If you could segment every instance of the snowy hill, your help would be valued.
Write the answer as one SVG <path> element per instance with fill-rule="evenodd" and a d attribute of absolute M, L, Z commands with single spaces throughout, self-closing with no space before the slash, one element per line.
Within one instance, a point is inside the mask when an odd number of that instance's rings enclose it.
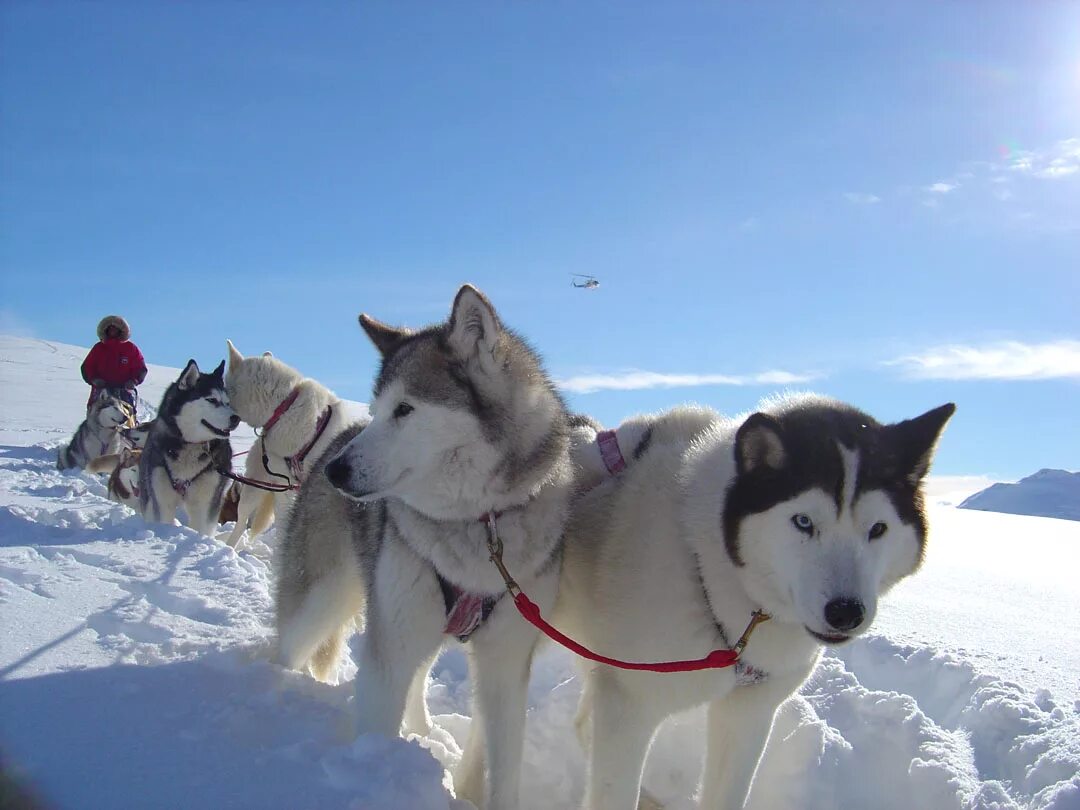
<path fill-rule="evenodd" d="M 428 699 L 437 724 L 430 737 L 406 741 L 368 735 L 355 740 L 349 730 L 350 665 L 342 665 L 340 685 L 329 686 L 270 664 L 272 531 L 238 555 L 218 541 L 175 525 L 151 524 L 106 499 L 102 480 L 80 473 L 55 471 L 54 451 L 81 419 L 86 391 L 77 370 L 85 349 L 35 340 L 0 337 L 0 766 L 57 808 L 222 807 L 462 810 L 446 770 L 457 762 L 470 722 L 464 656 L 451 651 L 435 665 Z M 932 538 L 925 568 L 882 603 L 875 634 L 828 653 L 801 693 L 782 707 L 748 806 L 751 810 L 1030 808 L 1061 810 L 1080 808 L 1080 595 L 1073 579 L 1080 562 L 1080 525 L 1063 521 L 931 507 Z M 523 781 L 525 810 L 573 808 L 580 799 L 584 767 L 571 724 L 580 687 L 569 655 L 549 648 L 539 656 L 533 671 Z M 669 722 L 657 738 L 646 774 L 646 786 L 672 810 L 690 808 L 703 750 L 703 717 L 698 711 Z M 154 367 L 141 394 L 154 403 L 178 370 Z"/>
<path fill-rule="evenodd" d="M 997 483 L 966 499 L 960 504 L 960 508 L 1014 514 L 1056 518 L 1080 521 L 1080 472 L 1051 469 L 1044 469 L 1015 483 Z"/>

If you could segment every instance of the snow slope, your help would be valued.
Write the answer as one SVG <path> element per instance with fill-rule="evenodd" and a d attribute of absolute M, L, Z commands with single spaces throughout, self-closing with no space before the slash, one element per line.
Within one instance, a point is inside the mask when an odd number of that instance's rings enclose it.
<path fill-rule="evenodd" d="M 959 507 L 967 509 L 1056 518 L 1080 521 L 1080 472 L 1050 469 L 1043 469 L 1015 483 L 996 483 L 964 500 Z"/>
<path fill-rule="evenodd" d="M 465 662 L 460 650 L 447 653 L 435 666 L 428 699 L 437 724 L 430 738 L 405 741 L 349 733 L 350 665 L 342 665 L 342 684 L 329 686 L 270 664 L 272 531 L 240 553 L 178 525 L 153 525 L 106 499 L 102 481 L 81 473 L 55 471 L 54 452 L 80 420 L 86 391 L 76 371 L 85 349 L 36 340 L 0 337 L 0 762 L 54 808 L 241 807 L 461 810 L 445 768 L 455 765 L 470 722 Z M 1080 597 L 1069 579 L 1080 563 L 1080 525 L 1065 521 L 974 512 L 934 505 L 929 559 L 923 571 L 897 588 L 881 607 L 875 634 L 827 654 L 801 693 L 782 707 L 748 806 L 752 810 L 895 808 L 1080 808 Z M 572 807 L 580 800 L 584 764 L 571 727 L 579 686 L 569 654 L 549 649 L 538 658 L 531 683 L 523 804 L 527 810 Z M 669 721 L 656 741 L 646 774 L 646 786 L 671 809 L 690 807 L 704 747 L 700 711 Z M 178 370 L 153 367 L 141 394 L 154 403 Z"/>

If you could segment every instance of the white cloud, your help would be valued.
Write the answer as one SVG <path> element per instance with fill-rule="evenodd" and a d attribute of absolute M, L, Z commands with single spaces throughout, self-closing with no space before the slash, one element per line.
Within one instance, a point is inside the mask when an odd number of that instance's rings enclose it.
<path fill-rule="evenodd" d="M 1039 344 L 1027 344 L 1013 341 L 980 346 L 953 345 L 933 348 L 921 354 L 911 355 L 888 361 L 886 365 L 899 367 L 907 377 L 915 379 L 988 380 L 1040 380 L 1069 378 L 1080 379 L 1080 340 L 1061 340 Z"/>
<path fill-rule="evenodd" d="M 604 390 L 619 390 L 623 391 L 659 388 L 693 387 L 721 385 L 735 386 L 758 385 L 791 385 L 800 384 L 816 379 L 816 375 L 796 374 L 780 370 L 768 371 L 752 375 L 692 374 L 674 374 L 635 370 L 629 370 L 616 373 L 581 375 L 557 381 L 558 386 L 564 390 L 575 393 L 591 393 Z"/>
<path fill-rule="evenodd" d="M 937 194 L 946 194 L 956 189 L 958 185 L 954 183 L 941 182 L 937 182 L 925 188 L 925 191 Z"/>
<path fill-rule="evenodd" d="M 1044 179 L 1055 179 L 1076 173 L 1080 168 L 1080 163 L 1068 164 L 1061 160 L 1052 162 L 1049 166 L 1034 172 L 1034 176 Z"/>
<path fill-rule="evenodd" d="M 1037 151 L 1022 151 L 1012 155 L 1007 165 L 1009 170 L 1042 179 L 1056 180 L 1080 172 L 1080 138 L 1071 138 L 1059 141 L 1049 148 Z"/>
<path fill-rule="evenodd" d="M 859 192 L 845 192 L 843 196 L 849 202 L 860 205 L 870 205 L 880 202 L 881 198 L 871 193 Z"/>

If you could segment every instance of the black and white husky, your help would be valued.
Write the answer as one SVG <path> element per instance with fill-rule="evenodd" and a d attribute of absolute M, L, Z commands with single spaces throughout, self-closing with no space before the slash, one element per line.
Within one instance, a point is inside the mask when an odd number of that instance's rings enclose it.
<path fill-rule="evenodd" d="M 292 510 L 278 557 L 277 614 L 281 660 L 294 668 L 338 640 L 341 628 L 366 595 L 365 626 L 356 681 L 358 731 L 397 735 L 404 719 L 410 730 L 423 733 L 430 728 L 422 698 L 427 671 L 441 648 L 455 639 L 465 644 L 477 706 L 455 785 L 459 796 L 491 809 L 518 806 L 527 683 L 537 632 L 518 615 L 487 552 L 489 519 L 494 519 L 507 565 L 535 602 L 548 611 L 556 596 L 562 532 L 575 475 L 569 452 L 571 424 L 564 404 L 533 350 L 503 325 L 489 301 L 468 284 L 458 291 L 448 322 L 414 332 L 361 316 L 361 324 L 383 357 L 371 405 L 371 422 L 345 431 L 317 464 L 325 473 L 308 477 Z M 347 569 L 359 560 L 364 593 L 350 592 Z"/>
<path fill-rule="evenodd" d="M 183 505 L 189 527 L 206 534 L 216 526 L 225 487 L 228 481 L 221 473 L 231 469 L 231 446 L 227 436 L 241 421 L 230 406 L 223 379 L 224 361 L 211 373 L 201 373 L 195 360 L 191 359 L 176 381 L 166 390 L 149 433 L 139 462 L 140 510 L 145 518 L 158 522 L 172 521 L 179 506 Z"/>
<path fill-rule="evenodd" d="M 85 468 L 95 458 L 118 452 L 123 442 L 120 430 L 135 426 L 135 410 L 116 392 L 106 389 L 97 396 L 89 408 L 86 418 L 80 425 L 69 444 L 57 451 L 57 469 Z"/>
<path fill-rule="evenodd" d="M 757 610 L 772 617 L 755 631 L 736 667 L 675 674 L 655 674 L 586 663 L 578 727 L 590 750 L 586 806 L 590 810 L 630 810 L 637 807 L 643 763 L 657 726 L 669 715 L 707 703 L 707 752 L 701 795 L 702 808 L 742 808 L 779 704 L 796 690 L 814 668 L 823 645 L 844 643 L 871 627 L 881 594 L 920 566 L 928 534 L 921 489 L 938 437 L 955 408 L 947 404 L 913 419 L 888 425 L 837 401 L 805 395 L 769 401 L 747 419 L 726 419 L 704 409 L 678 409 L 653 420 L 636 420 L 617 432 L 627 452 L 628 467 L 577 500 L 565 536 L 564 562 L 556 625 L 600 654 L 631 662 L 698 660 L 714 649 L 731 647 Z M 583 458 L 585 468 L 598 469 L 596 459 Z"/>

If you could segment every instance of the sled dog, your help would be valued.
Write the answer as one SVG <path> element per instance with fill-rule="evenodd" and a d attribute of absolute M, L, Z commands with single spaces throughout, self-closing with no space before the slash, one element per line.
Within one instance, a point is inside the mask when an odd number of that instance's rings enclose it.
<path fill-rule="evenodd" d="M 119 453 L 102 456 L 90 462 L 85 469 L 89 472 L 109 474 L 107 485 L 107 495 L 110 500 L 120 503 L 136 511 L 140 511 L 139 494 L 139 462 L 142 450 L 123 447 Z"/>
<path fill-rule="evenodd" d="M 195 360 L 190 360 L 178 378 L 165 392 L 142 453 L 139 466 L 140 510 L 146 519 L 158 522 L 172 521 L 180 504 L 185 508 L 187 526 L 207 535 L 216 525 L 227 480 L 220 472 L 231 470 L 231 446 L 227 436 L 241 422 L 230 406 L 223 379 L 224 361 L 211 373 L 201 373 Z"/>
<path fill-rule="evenodd" d="M 779 704 L 794 692 L 814 668 L 823 645 L 844 643 L 872 626 L 880 595 L 920 566 L 928 533 L 921 486 L 939 436 L 955 407 L 950 403 L 910 420 L 884 425 L 848 405 L 809 394 L 766 401 L 759 411 L 743 419 L 726 419 L 702 409 L 678 409 L 656 419 L 641 419 L 621 430 L 631 456 L 625 469 L 578 498 L 566 528 L 563 569 L 555 625 L 602 655 L 635 662 L 698 659 L 717 648 L 730 648 L 758 609 L 772 617 L 756 630 L 735 667 L 674 674 L 629 671 L 587 662 L 577 728 L 590 756 L 585 805 L 590 810 L 630 810 L 638 806 L 642 769 L 656 727 L 669 715 L 707 703 L 707 751 L 700 806 L 710 809 L 742 808 Z M 595 450 L 580 463 L 596 470 Z"/>
<path fill-rule="evenodd" d="M 86 417 L 67 446 L 59 449 L 57 455 L 57 469 L 62 470 L 76 468 L 85 468 L 90 461 L 101 456 L 117 452 L 121 443 L 120 428 L 135 426 L 135 417 L 133 408 L 114 391 L 106 389 L 102 391 L 91 404 Z"/>
<path fill-rule="evenodd" d="M 275 486 L 290 485 L 297 489 L 308 474 L 314 462 L 330 443 L 349 423 L 343 404 L 330 390 L 313 379 L 305 378 L 296 370 L 266 352 L 259 356 L 244 357 L 231 341 L 227 341 L 228 359 L 226 386 L 232 407 L 243 421 L 262 432 L 246 457 L 246 477 Z M 236 547 L 244 530 L 254 517 L 256 524 L 251 526 L 248 536 L 253 537 L 267 527 L 265 500 L 272 495 L 274 514 L 284 515 L 294 498 L 295 489 L 274 493 L 246 485 L 242 491 L 235 528 L 228 540 L 229 545 Z"/>
<path fill-rule="evenodd" d="M 574 480 L 569 444 L 571 426 L 565 406 L 533 350 L 503 324 L 488 299 L 468 284 L 458 291 L 447 322 L 417 331 L 391 327 L 362 314 L 359 322 L 383 357 L 371 404 L 371 422 L 349 428 L 320 460 L 326 474 L 309 476 L 291 513 L 278 558 L 278 626 L 282 661 L 296 667 L 337 634 L 354 607 L 340 573 L 355 552 L 362 574 L 366 625 L 355 684 L 358 731 L 398 735 L 403 719 L 411 731 L 430 729 L 422 698 L 427 671 L 443 645 L 455 639 L 466 647 L 477 707 L 456 781 L 458 795 L 488 809 L 518 807 L 527 682 L 537 633 L 518 616 L 486 549 L 492 520 L 514 576 L 542 608 L 551 609 L 556 594 L 562 532 Z"/>

